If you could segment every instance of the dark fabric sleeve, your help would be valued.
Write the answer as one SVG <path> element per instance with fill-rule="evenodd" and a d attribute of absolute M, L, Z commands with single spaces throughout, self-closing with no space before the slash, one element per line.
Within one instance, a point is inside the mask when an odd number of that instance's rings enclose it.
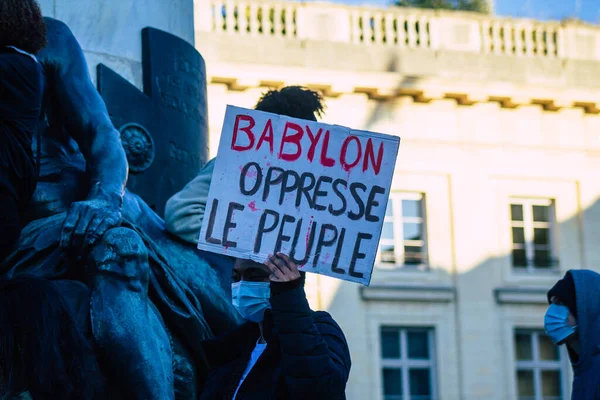
<path fill-rule="evenodd" d="M 21 230 L 21 221 L 17 203 L 14 197 L 7 193 L 1 188 L 0 189 L 0 259 L 0 263 L 11 253 L 19 238 Z"/>
<path fill-rule="evenodd" d="M 303 287 L 299 286 L 291 290 L 272 294 L 271 301 L 274 328 L 279 340 L 282 358 L 282 367 L 290 399 L 325 399 L 329 400 L 344 399 L 345 387 L 348 379 L 351 363 L 348 346 L 342 330 L 327 312 L 313 312 L 309 307 Z"/>
<path fill-rule="evenodd" d="M 304 286 L 305 280 L 304 274 L 299 278 L 291 281 L 281 282 L 271 281 L 270 286 L 272 295 L 276 295 L 293 290 L 301 286 Z"/>

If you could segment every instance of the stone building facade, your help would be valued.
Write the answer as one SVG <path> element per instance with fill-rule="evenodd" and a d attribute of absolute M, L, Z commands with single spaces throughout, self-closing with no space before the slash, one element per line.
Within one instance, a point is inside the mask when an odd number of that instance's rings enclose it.
<path fill-rule="evenodd" d="M 600 270 L 600 252 L 595 242 L 600 238 L 600 79 L 600 28 L 586 25 L 497 18 L 473 14 L 404 9 L 359 8 L 327 4 L 260 1 L 195 0 L 195 43 L 207 62 L 211 152 L 215 155 L 226 104 L 251 107 L 266 88 L 297 84 L 323 90 L 328 105 L 325 122 L 399 135 L 402 139 L 380 251 L 381 255 L 370 288 L 311 275 L 308 286 L 313 307 L 330 311 L 343 328 L 350 343 L 353 365 L 347 393 L 349 399 L 423 400 L 568 399 L 571 375 L 565 352 L 556 352 L 543 333 L 543 316 L 546 309 L 545 291 L 569 269 L 586 268 Z"/>

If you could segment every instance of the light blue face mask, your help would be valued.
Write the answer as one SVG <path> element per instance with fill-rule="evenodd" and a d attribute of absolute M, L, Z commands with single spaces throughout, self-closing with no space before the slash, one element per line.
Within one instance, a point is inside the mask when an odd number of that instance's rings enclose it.
<path fill-rule="evenodd" d="M 254 322 L 259 322 L 263 320 L 265 310 L 271 307 L 269 302 L 270 294 L 270 282 L 256 282 L 240 281 L 238 282 L 232 283 L 232 301 L 233 305 L 244 319 Z"/>
<path fill-rule="evenodd" d="M 545 331 L 555 345 L 561 345 L 565 340 L 576 332 L 576 326 L 571 326 L 568 322 L 569 310 L 567 306 L 556 304 L 551 304 L 548 309 L 545 315 L 544 322 Z"/>

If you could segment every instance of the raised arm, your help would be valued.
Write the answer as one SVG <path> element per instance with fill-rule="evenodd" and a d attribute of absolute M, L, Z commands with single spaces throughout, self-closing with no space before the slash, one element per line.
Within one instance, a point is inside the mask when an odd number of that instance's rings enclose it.
<path fill-rule="evenodd" d="M 349 376 L 351 361 L 347 342 L 341 329 L 327 312 L 314 312 L 310 309 L 303 286 L 302 277 L 287 281 L 298 273 L 297 267 L 286 255 L 279 255 L 273 258 L 267 264 L 274 274 L 271 284 L 271 301 L 274 328 L 279 338 L 283 370 L 289 394 L 291 399 L 317 399 L 332 400 L 345 399 L 345 388 Z"/>
<path fill-rule="evenodd" d="M 105 104 L 90 79 L 86 61 L 81 48 L 69 28 L 63 23 L 54 19 L 46 18 L 48 33 L 48 47 L 40 53 L 39 57 L 45 67 L 48 89 L 52 96 L 51 124 L 65 127 L 67 131 L 77 142 L 86 160 L 87 168 L 91 175 L 92 183 L 90 192 L 86 201 L 73 204 L 63 227 L 61 246 L 66 249 L 84 248 L 93 243 L 108 229 L 119 224 L 121 220 L 121 207 L 128 170 L 126 158 L 119 136 L 110 119 Z"/>

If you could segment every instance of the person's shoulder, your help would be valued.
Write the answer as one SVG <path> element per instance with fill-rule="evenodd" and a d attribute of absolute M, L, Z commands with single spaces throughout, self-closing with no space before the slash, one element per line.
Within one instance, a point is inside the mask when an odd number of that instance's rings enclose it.
<path fill-rule="evenodd" d="M 210 170 L 214 170 L 214 165 L 216 161 L 216 157 L 215 157 L 206 162 L 202 169 Z"/>
<path fill-rule="evenodd" d="M 12 79 L 12 83 L 18 82 L 21 80 L 26 79 L 28 88 L 32 85 L 41 90 L 42 73 L 42 69 L 40 64 L 35 57 L 35 56 L 15 47 L 10 46 L 0 50 L 0 74 L 8 79 Z"/>
<path fill-rule="evenodd" d="M 313 316 L 315 319 L 324 320 L 333 320 L 331 314 L 326 311 L 319 310 L 321 311 L 313 311 Z"/>
<path fill-rule="evenodd" d="M 38 64 L 36 59 L 34 55 L 28 53 L 16 47 L 12 46 L 8 46 L 0 48 L 0 57 L 2 60 L 4 65 L 10 66 L 11 65 L 18 66 L 19 68 L 23 67 L 28 68 L 26 67 L 32 68 Z"/>
<path fill-rule="evenodd" d="M 313 311 L 313 319 L 316 324 L 320 326 L 325 326 L 332 330 L 338 331 L 343 334 L 341 327 L 339 325 L 328 312 L 324 311 Z"/>
<path fill-rule="evenodd" d="M 325 311 L 313 311 L 313 319 L 317 328 L 322 336 L 327 338 L 328 346 L 344 359 L 348 372 L 351 364 L 351 357 L 348 342 L 342 329 L 329 313 Z"/>

